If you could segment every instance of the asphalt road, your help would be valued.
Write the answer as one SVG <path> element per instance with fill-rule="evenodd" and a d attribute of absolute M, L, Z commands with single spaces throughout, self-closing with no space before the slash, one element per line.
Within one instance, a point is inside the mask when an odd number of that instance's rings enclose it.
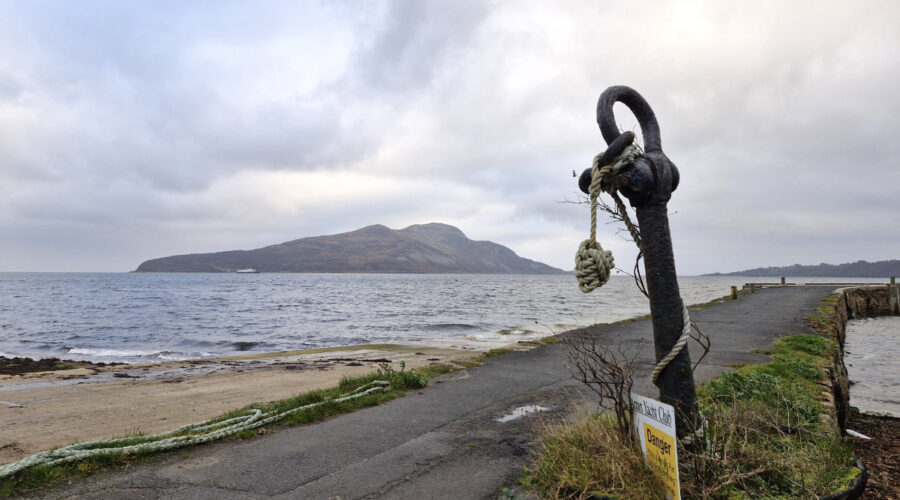
<path fill-rule="evenodd" d="M 44 492 L 43 497 L 52 498 L 192 499 L 197 498 L 367 498 L 452 499 L 495 498 L 503 485 L 513 485 L 528 457 L 540 419 L 532 415 L 505 422 L 496 420 L 522 405 L 538 405 L 548 408 L 541 419 L 568 418 L 580 407 L 593 405 L 590 394 L 570 376 L 565 345 L 554 344 L 488 359 L 484 366 L 435 378 L 428 388 L 384 404 L 315 424 L 298 427 L 276 427 L 267 435 L 253 440 L 223 442 L 148 459 L 131 468 L 108 471 Z M 712 339 L 712 350 L 694 375 L 699 383 L 729 369 L 732 363 L 763 362 L 769 358 L 750 351 L 768 347 L 780 336 L 812 332 L 804 320 L 832 289 L 819 287 L 768 288 L 691 314 L 693 318 Z M 650 321 L 597 326 L 573 332 L 598 336 L 601 340 L 635 349 L 642 346 L 641 362 L 649 379 L 653 349 Z M 653 397 L 659 395 L 647 380 L 636 380 L 635 391 Z"/>

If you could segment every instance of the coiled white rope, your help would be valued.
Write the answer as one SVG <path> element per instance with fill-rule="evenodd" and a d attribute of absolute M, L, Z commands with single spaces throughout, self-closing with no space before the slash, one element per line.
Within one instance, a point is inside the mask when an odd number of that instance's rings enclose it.
<path fill-rule="evenodd" d="M 591 218 L 590 237 L 581 242 L 575 256 L 575 268 L 574 272 L 582 292 L 588 293 L 608 282 L 611 272 L 614 267 L 614 259 L 611 251 L 603 249 L 596 239 L 597 217 L 597 200 L 601 192 L 608 192 L 615 198 L 618 210 L 636 243 L 640 248 L 640 238 L 636 227 L 631 223 L 624 205 L 616 193 L 615 188 L 609 177 L 618 173 L 621 168 L 633 162 L 641 153 L 640 148 L 634 145 L 629 145 L 616 159 L 612 164 L 601 166 L 600 161 L 601 155 L 595 156 L 592 166 L 592 175 L 589 190 Z"/>
<path fill-rule="evenodd" d="M 100 440 L 78 443 L 52 450 L 37 453 L 12 463 L 0 466 L 0 478 L 7 477 L 29 468 L 41 465 L 49 466 L 78 461 L 94 456 L 113 453 L 130 454 L 168 450 L 191 445 L 209 442 L 278 421 L 291 414 L 333 402 L 338 403 L 365 396 L 372 393 L 386 390 L 391 384 L 385 380 L 376 380 L 360 387 L 337 398 L 329 398 L 279 413 L 273 411 L 266 413 L 258 409 L 247 410 L 246 414 L 226 420 L 218 421 L 212 419 L 178 428 L 174 430 L 151 435 Z"/>

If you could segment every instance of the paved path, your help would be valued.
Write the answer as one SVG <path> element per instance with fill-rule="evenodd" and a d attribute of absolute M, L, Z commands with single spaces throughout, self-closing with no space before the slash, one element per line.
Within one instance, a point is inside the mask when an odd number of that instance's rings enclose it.
<path fill-rule="evenodd" d="M 556 344 L 488 359 L 484 366 L 436 378 L 429 388 L 379 406 L 348 414 L 317 424 L 298 427 L 276 427 L 269 435 L 247 442 L 231 441 L 180 451 L 147 460 L 127 470 L 108 471 L 47 492 L 46 497 L 109 498 L 137 499 L 146 498 L 355 498 L 464 499 L 496 497 L 500 487 L 513 484 L 521 474 L 538 421 L 532 416 L 502 423 L 495 420 L 521 405 L 536 404 L 551 408 L 547 418 L 569 415 L 588 394 L 572 379 L 566 365 L 566 347 Z M 768 347 L 778 336 L 811 332 L 804 320 L 831 289 L 819 287 L 771 288 L 691 314 L 713 340 L 713 350 L 695 374 L 700 382 L 728 369 L 731 363 L 764 361 L 768 358 L 750 351 Z M 641 358 L 649 375 L 653 350 L 649 320 L 581 329 L 610 342 L 635 347 L 644 344 Z M 637 381 L 636 391 L 653 396 L 658 393 L 645 382 Z"/>

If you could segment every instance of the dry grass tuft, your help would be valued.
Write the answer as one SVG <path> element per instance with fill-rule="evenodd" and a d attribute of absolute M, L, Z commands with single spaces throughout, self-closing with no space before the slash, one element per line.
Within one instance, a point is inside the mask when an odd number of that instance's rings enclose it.
<path fill-rule="evenodd" d="M 545 424 L 541 430 L 538 444 L 540 456 L 528 470 L 528 474 L 522 481 L 526 487 L 537 490 L 543 498 L 558 499 L 585 499 L 595 494 L 626 498 L 657 499 L 664 498 L 662 484 L 645 465 L 639 448 L 624 442 L 617 429 L 615 419 L 602 415 L 583 417 L 573 424 L 551 426 Z"/>

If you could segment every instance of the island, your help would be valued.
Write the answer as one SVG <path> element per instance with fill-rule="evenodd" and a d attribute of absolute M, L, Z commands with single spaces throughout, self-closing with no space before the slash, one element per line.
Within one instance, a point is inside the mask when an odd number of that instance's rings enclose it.
<path fill-rule="evenodd" d="M 498 243 L 470 240 L 459 228 L 439 223 L 416 224 L 396 231 L 383 225 L 373 225 L 345 233 L 303 238 L 252 250 L 239 250 L 170 256 L 148 260 L 140 264 L 134 272 L 235 272 L 246 268 L 264 272 L 312 273 L 452 273 L 475 274 L 561 274 L 566 272 L 545 264 L 518 256 L 514 251 Z"/>

